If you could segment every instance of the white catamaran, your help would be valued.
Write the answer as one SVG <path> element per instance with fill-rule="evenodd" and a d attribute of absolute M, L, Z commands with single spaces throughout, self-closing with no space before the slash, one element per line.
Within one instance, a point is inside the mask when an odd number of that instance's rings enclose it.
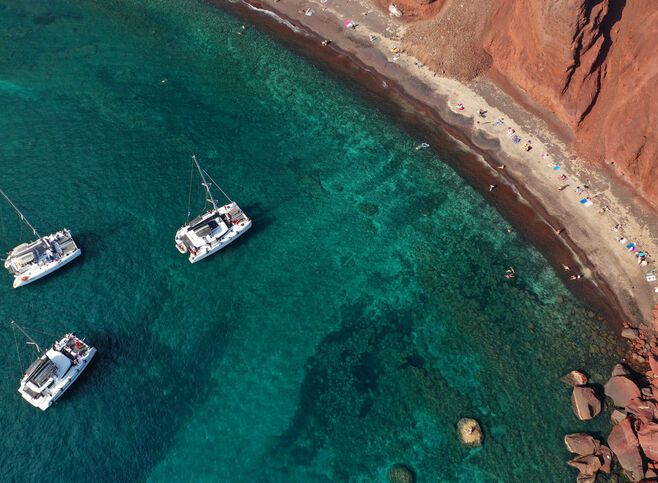
<path fill-rule="evenodd" d="M 206 207 L 210 202 L 211 209 L 188 222 L 176 232 L 175 241 L 178 251 L 183 254 L 189 252 L 189 260 L 191 264 L 203 259 L 222 249 L 246 232 L 251 227 L 252 222 L 243 212 L 235 202 L 231 200 L 210 176 L 200 166 L 195 156 L 192 155 L 193 162 L 199 172 L 202 186 L 206 189 Z M 210 185 L 207 181 L 206 176 L 217 187 L 228 200 L 228 205 L 218 206 L 217 201 L 213 198 Z M 188 206 L 188 219 L 190 214 Z"/>
<path fill-rule="evenodd" d="M 94 347 L 90 347 L 85 341 L 79 338 L 73 333 L 68 333 L 55 343 L 44 354 L 40 349 L 37 343 L 19 325 L 12 321 L 12 325 L 20 330 L 27 338 L 30 344 L 35 346 L 38 352 L 43 354 L 29 366 L 20 382 L 18 391 L 24 399 L 32 405 L 44 411 L 50 407 L 73 383 L 84 370 L 97 351 Z"/>
<path fill-rule="evenodd" d="M 0 194 L 5 198 L 38 239 L 28 243 L 23 243 L 16 247 L 8 253 L 4 263 L 5 268 L 14 276 L 13 288 L 17 288 L 35 281 L 64 266 L 79 256 L 81 252 L 68 229 L 63 229 L 55 233 L 41 237 L 36 230 L 23 214 L 1 189 Z"/>

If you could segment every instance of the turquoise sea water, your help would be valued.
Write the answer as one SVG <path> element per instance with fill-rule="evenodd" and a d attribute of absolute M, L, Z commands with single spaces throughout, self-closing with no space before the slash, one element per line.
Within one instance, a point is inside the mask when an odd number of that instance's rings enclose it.
<path fill-rule="evenodd" d="M 5 481 L 385 481 L 389 466 L 399 461 L 413 467 L 420 481 L 571 481 L 575 475 L 564 464 L 563 434 L 577 430 L 602 431 L 609 425 L 605 416 L 587 424 L 577 421 L 570 410 L 569 390 L 557 380 L 564 372 L 580 366 L 602 381 L 614 360 L 615 337 L 567 292 L 543 257 L 518 234 L 507 234 L 507 222 L 433 153 L 412 149 L 419 142 L 342 85 L 262 34 L 214 8 L 191 0 L 50 2 L 9 0 L 0 5 L 0 184 L 43 231 L 69 226 L 82 246 L 84 256 L 62 272 L 20 290 L 12 290 L 9 274 L 0 278 L 0 320 L 23 323 L 45 344 L 68 329 L 86 336 L 100 350 L 89 369 L 59 403 L 43 414 L 23 402 L 15 390 L 30 356 L 25 346 L 18 361 L 11 329 L 0 330 L 4 350 L 0 367 L 0 467 Z M 244 238 L 214 257 L 193 266 L 174 249 L 173 234 L 186 217 L 191 152 L 254 219 L 254 227 Z M 455 433 L 456 422 L 465 415 L 479 419 L 487 436 L 483 449 L 461 449 Z M 4 251 L 27 237 L 8 206 L 0 209 L 0 244 Z M 502 276 L 509 265 L 517 267 L 519 277 L 511 282 Z M 194 188 L 195 209 L 202 209 L 201 192 Z"/>

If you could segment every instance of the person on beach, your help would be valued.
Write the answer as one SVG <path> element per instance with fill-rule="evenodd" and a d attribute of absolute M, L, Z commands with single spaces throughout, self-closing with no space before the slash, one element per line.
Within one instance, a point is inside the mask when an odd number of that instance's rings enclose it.
<path fill-rule="evenodd" d="M 562 264 L 562 267 L 564 271 L 570 271 L 570 267 L 568 265 L 564 264 Z"/>
<path fill-rule="evenodd" d="M 557 235 L 560 235 L 564 230 L 564 228 L 557 228 L 554 230 Z"/>
<path fill-rule="evenodd" d="M 578 194 L 581 194 L 583 191 L 581 187 L 582 186 L 577 186 L 574 191 Z"/>
<path fill-rule="evenodd" d="M 329 45 L 330 41 L 326 39 L 322 41 L 322 46 L 325 47 Z"/>
<path fill-rule="evenodd" d="M 581 274 L 574 274 L 569 277 L 569 279 L 573 281 L 574 280 L 578 280 L 582 278 L 584 276 Z"/>
<path fill-rule="evenodd" d="M 507 165 L 503 164 L 498 166 L 497 165 L 497 169 L 502 170 L 504 170 L 506 166 Z"/>
<path fill-rule="evenodd" d="M 496 186 L 498 185 L 493 185 L 493 184 L 489 186 L 489 191 L 491 192 L 498 187 Z"/>
<path fill-rule="evenodd" d="M 560 192 L 565 190 L 569 185 L 570 184 L 565 184 L 558 188 L 558 192 L 559 190 Z"/>

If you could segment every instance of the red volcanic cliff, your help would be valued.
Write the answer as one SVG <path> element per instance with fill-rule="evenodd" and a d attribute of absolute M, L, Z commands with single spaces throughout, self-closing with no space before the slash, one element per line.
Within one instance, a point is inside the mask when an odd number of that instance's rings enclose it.
<path fill-rule="evenodd" d="M 658 117 L 658 0 L 562 0 L 548 1 L 526 0 L 474 0 L 470 2 L 448 0 L 433 18 L 410 25 L 405 40 L 405 48 L 438 71 L 461 78 L 472 78 L 493 67 L 509 81 L 529 94 L 535 101 L 553 112 L 573 130 L 575 149 L 580 156 L 595 163 L 614 163 L 618 173 L 638 189 L 650 201 L 658 207 L 658 149 L 654 132 Z"/>

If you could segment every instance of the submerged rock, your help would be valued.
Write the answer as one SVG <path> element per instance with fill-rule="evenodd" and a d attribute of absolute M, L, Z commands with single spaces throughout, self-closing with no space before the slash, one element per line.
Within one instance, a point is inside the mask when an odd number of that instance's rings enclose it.
<path fill-rule="evenodd" d="M 604 393 L 613 400 L 615 406 L 620 407 L 624 407 L 634 398 L 640 398 L 641 392 L 636 384 L 626 376 L 612 376 L 604 386 Z"/>
<path fill-rule="evenodd" d="M 623 469 L 626 471 L 633 481 L 638 481 L 642 479 L 644 475 L 643 470 L 643 462 L 639 447 L 639 442 L 629 418 L 625 418 L 618 424 L 614 426 L 608 438 L 608 443 L 610 448 L 618 459 Z"/>
<path fill-rule="evenodd" d="M 395 463 L 390 469 L 388 475 L 388 479 L 390 483 L 415 483 L 416 479 L 415 472 L 408 466 L 404 464 L 400 463 Z"/>
<path fill-rule="evenodd" d="M 571 399 L 572 403 L 572 407 L 576 416 L 581 420 L 588 420 L 598 415 L 601 411 L 601 403 L 593 389 L 585 386 L 575 386 L 573 390 Z"/>
<path fill-rule="evenodd" d="M 459 438 L 462 444 L 468 447 L 482 446 L 483 435 L 479 424 L 475 419 L 467 418 L 463 418 L 458 421 L 457 427 Z"/>
<path fill-rule="evenodd" d="M 560 378 L 561 381 L 571 386 L 578 386 L 587 384 L 589 378 L 585 374 L 577 370 L 573 370 L 564 376 Z"/>

